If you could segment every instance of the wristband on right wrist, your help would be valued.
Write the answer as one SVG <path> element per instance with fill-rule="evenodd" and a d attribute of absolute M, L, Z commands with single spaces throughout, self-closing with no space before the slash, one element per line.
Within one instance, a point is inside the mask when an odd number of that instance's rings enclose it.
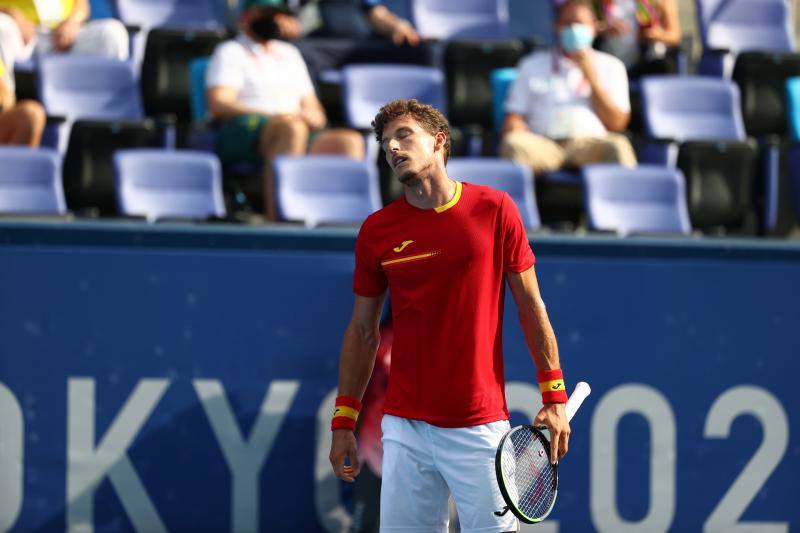
<path fill-rule="evenodd" d="M 563 373 L 561 369 L 538 371 L 537 376 L 542 397 L 543 404 L 550 403 L 567 403 L 567 395 L 565 385 L 563 378 Z"/>

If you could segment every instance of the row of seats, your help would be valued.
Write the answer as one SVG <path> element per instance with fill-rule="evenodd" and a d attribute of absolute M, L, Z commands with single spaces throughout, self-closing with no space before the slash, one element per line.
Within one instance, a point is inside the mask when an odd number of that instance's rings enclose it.
<path fill-rule="evenodd" d="M 116 199 L 121 213 L 153 220 L 168 218 L 204 219 L 225 217 L 220 166 L 216 158 L 202 152 L 154 150 L 121 150 L 114 155 Z M 680 171 L 652 165 L 629 168 L 612 165 L 591 165 L 583 169 L 588 217 L 591 229 L 616 231 L 622 234 L 651 232 L 688 234 L 692 231 L 685 199 L 685 183 Z M 326 223 L 358 223 L 381 206 L 376 168 L 363 162 L 336 156 L 279 157 L 275 163 L 276 199 L 281 220 L 301 221 L 310 226 Z M 0 213 L 65 214 L 67 210 L 59 173 L 59 156 L 55 150 L 0 147 L 0 165 L 15 170 L 0 176 Z M 515 203 L 527 228 L 534 231 L 541 227 L 530 170 L 507 160 L 490 158 L 453 158 L 447 166 L 452 177 L 474 184 L 488 185 L 508 193 Z"/>
<path fill-rule="evenodd" d="M 753 217 L 760 212 L 766 226 L 776 219 L 777 203 L 771 200 L 781 188 L 774 147 L 763 145 L 760 150 L 747 136 L 741 114 L 739 90 L 733 82 L 719 78 L 679 76 L 658 76 L 642 81 L 642 101 L 646 139 L 639 151 L 640 161 L 680 167 L 689 181 L 690 209 L 695 226 L 736 228 L 744 224 L 753 225 Z M 115 149 L 130 147 L 172 147 L 169 125 L 145 118 L 137 84 L 129 65 L 118 61 L 78 56 L 51 55 L 42 57 L 38 63 L 41 99 L 50 115 L 63 115 L 63 122 L 49 128 L 45 143 L 66 153 L 64 164 L 64 181 L 70 206 L 74 208 L 97 207 L 108 213 L 113 212 L 114 199 L 113 176 L 110 157 Z M 350 65 L 343 70 L 343 98 L 348 126 L 366 130 L 380 106 L 389 99 L 413 97 L 447 111 L 442 73 L 435 68 L 397 65 Z M 191 100 L 195 106 L 203 106 L 204 90 L 202 64 L 193 75 L 196 97 Z M 496 85 L 494 99 L 502 103 L 510 78 L 506 76 L 504 85 Z M 768 205 L 756 206 L 757 192 L 763 190 Z"/>

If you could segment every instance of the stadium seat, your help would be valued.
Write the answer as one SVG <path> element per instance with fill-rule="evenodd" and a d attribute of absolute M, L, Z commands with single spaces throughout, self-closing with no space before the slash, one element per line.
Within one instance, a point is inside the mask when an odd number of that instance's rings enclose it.
<path fill-rule="evenodd" d="M 702 74 L 731 78 L 737 53 L 751 51 L 784 52 L 794 52 L 796 48 L 791 11 L 791 0 L 696 0 L 697 19 L 704 50 L 697 70 Z"/>
<path fill-rule="evenodd" d="M 415 98 L 420 101 L 434 106 L 442 112 L 446 112 L 444 89 L 444 77 L 438 69 L 431 67 L 404 65 L 372 64 L 347 65 L 343 70 L 343 98 L 345 119 L 349 126 L 362 130 L 369 129 L 372 121 L 379 110 L 385 103 L 397 98 Z"/>
<path fill-rule="evenodd" d="M 151 221 L 163 218 L 187 218 L 204 219 L 210 217 L 224 217 L 226 213 L 223 198 L 221 168 L 216 156 L 207 153 L 190 151 L 172 151 L 153 149 L 119 150 L 114 155 L 118 208 L 120 213 L 126 215 L 142 215 Z"/>
<path fill-rule="evenodd" d="M 743 120 L 747 134 L 758 138 L 769 135 L 774 135 L 783 138 L 787 137 L 789 132 L 787 120 L 786 83 L 789 78 L 800 76 L 800 53 L 745 52 L 737 57 L 732 77 L 739 87 L 741 91 Z"/>
<path fill-rule="evenodd" d="M 66 213 L 66 206 L 61 178 L 61 158 L 56 150 L 45 148 L 34 149 L 25 147 L 1 146 L 0 152 L 0 212 L 16 214 L 41 214 L 62 215 Z"/>
<path fill-rule="evenodd" d="M 129 63 L 104 58 L 60 54 L 41 57 L 37 63 L 39 80 L 40 99 L 49 115 L 63 117 L 65 122 L 60 132 L 58 144 L 62 152 L 66 152 L 63 171 L 65 188 L 68 204 L 72 208 L 97 208 L 102 213 L 113 213 L 115 209 L 114 190 L 114 176 L 111 154 L 118 148 L 157 146 L 165 143 L 155 122 L 144 118 L 139 90 Z"/>
<path fill-rule="evenodd" d="M 413 22 L 416 29 L 424 38 L 441 40 L 462 39 L 510 38 L 508 0 L 411 0 L 411 7 Z"/>
<path fill-rule="evenodd" d="M 787 164 L 790 183 L 791 201 L 796 223 L 800 225 L 800 145 L 795 145 L 787 152 Z"/>
<path fill-rule="evenodd" d="M 687 182 L 689 210 L 693 226 L 714 231 L 720 228 L 736 232 L 754 233 L 756 229 L 755 201 L 758 167 L 758 148 L 753 140 L 746 137 L 740 109 L 738 88 L 730 81 L 709 77 L 653 76 L 642 79 L 642 99 L 645 130 L 649 140 L 638 153 L 640 162 L 676 166 L 682 170 Z"/>
<path fill-rule="evenodd" d="M 565 224 L 574 226 L 578 223 L 583 213 L 584 202 L 583 195 L 583 183 L 579 172 L 563 170 L 537 176 L 537 200 L 541 216 L 545 223 L 553 223 L 558 226 Z M 516 68 L 504 68 L 492 71 L 490 75 L 490 81 L 492 89 L 492 105 L 493 121 L 496 131 L 501 131 L 505 115 L 505 102 L 507 93 L 519 73 Z"/>
<path fill-rule="evenodd" d="M 199 31 L 176 29 L 154 29 L 148 32 L 141 74 L 141 88 L 145 113 L 149 116 L 174 115 L 180 123 L 188 123 L 191 119 L 190 94 L 190 64 L 193 59 L 210 56 L 217 44 L 225 39 L 225 31 L 221 29 Z"/>
<path fill-rule="evenodd" d="M 280 220 L 293 221 L 302 221 L 312 227 L 322 223 L 333 223 L 360 224 L 367 216 L 381 207 L 377 170 L 374 165 L 344 157 L 334 156 L 309 155 L 302 157 L 281 156 L 275 159 L 274 168 L 277 210 Z"/>
<path fill-rule="evenodd" d="M 157 27 L 203 29 L 216 29 L 224 27 L 224 14 L 222 10 L 223 3 L 216 0 L 116 0 L 116 10 L 120 19 L 126 24 L 148 29 Z"/>
<path fill-rule="evenodd" d="M 193 121 L 199 123 L 204 122 L 207 118 L 207 111 L 205 80 L 206 72 L 210 61 L 210 57 L 203 57 L 191 60 L 189 64 L 190 92 L 190 107 Z"/>
<path fill-rule="evenodd" d="M 541 225 L 535 196 L 533 176 L 529 168 L 517 164 L 507 159 L 493 158 L 470 158 L 456 157 L 449 160 L 447 166 L 448 174 L 451 178 L 470 183 L 489 186 L 507 193 L 514 201 L 519 211 L 526 228 L 533 230 L 539 229 Z"/>
<path fill-rule="evenodd" d="M 800 141 L 800 77 L 794 77 L 786 81 L 786 88 L 787 110 L 790 134 L 793 141 Z"/>
<path fill-rule="evenodd" d="M 550 0 L 509 0 L 509 24 L 511 33 L 513 37 L 522 39 L 536 46 L 549 47 L 555 45 L 555 3 Z"/>
<path fill-rule="evenodd" d="M 518 68 L 502 68 L 490 72 L 490 82 L 492 90 L 492 104 L 493 124 L 495 131 L 500 131 L 504 122 L 505 112 L 505 102 L 508 91 L 518 75 Z"/>
<path fill-rule="evenodd" d="M 496 69 L 514 67 L 525 52 L 523 44 L 519 40 L 501 41 L 475 40 L 471 41 L 452 41 L 447 43 L 444 52 L 444 64 L 448 93 L 447 97 L 449 112 L 449 120 L 453 126 L 477 126 L 488 133 L 494 129 L 493 110 L 493 93 L 491 75 Z"/>
<path fill-rule="evenodd" d="M 589 226 L 595 230 L 612 230 L 624 235 L 632 233 L 677 233 L 688 234 L 692 231 L 686 203 L 684 178 L 680 170 L 656 165 L 643 165 L 633 168 L 612 164 L 587 165 L 582 169 Z"/>

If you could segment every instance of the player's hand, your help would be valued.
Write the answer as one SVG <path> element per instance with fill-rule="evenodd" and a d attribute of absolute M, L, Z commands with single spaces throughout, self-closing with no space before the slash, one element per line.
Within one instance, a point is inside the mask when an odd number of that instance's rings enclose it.
<path fill-rule="evenodd" d="M 392 39 L 395 45 L 399 46 L 407 43 L 412 46 L 417 46 L 421 40 L 420 36 L 409 22 L 404 20 L 399 20 L 394 26 L 392 30 Z"/>
<path fill-rule="evenodd" d="M 52 43 L 55 49 L 59 51 L 65 51 L 72 47 L 80 30 L 80 23 L 74 19 L 68 18 L 63 21 L 52 31 L 51 35 Z"/>
<path fill-rule="evenodd" d="M 341 479 L 348 482 L 354 482 L 356 477 L 360 471 L 360 464 L 358 459 L 356 439 L 353 431 L 348 429 L 336 429 L 332 431 L 332 441 L 331 450 L 329 458 L 336 476 Z M 349 458 L 349 465 L 345 465 L 345 458 Z"/>
<path fill-rule="evenodd" d="M 551 463 L 555 463 L 556 458 L 560 459 L 568 452 L 568 443 L 570 432 L 569 422 L 567 420 L 565 409 L 565 404 L 559 403 L 550 403 L 544 405 L 537 415 L 534 421 L 534 426 L 546 426 L 549 431 L 550 435 L 551 455 L 550 453 Z"/>
<path fill-rule="evenodd" d="M 13 18 L 19 28 L 23 43 L 27 45 L 32 40 L 36 34 L 36 25 L 28 19 L 18 8 L 8 8 L 7 14 Z"/>

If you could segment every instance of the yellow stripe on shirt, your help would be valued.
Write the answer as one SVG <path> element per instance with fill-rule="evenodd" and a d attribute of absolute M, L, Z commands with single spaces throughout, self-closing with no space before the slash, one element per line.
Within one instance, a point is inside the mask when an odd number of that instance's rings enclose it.
<path fill-rule="evenodd" d="M 388 266 L 393 264 L 406 262 L 418 260 L 431 257 L 438 255 L 439 252 L 426 252 L 428 253 L 419 254 L 411 256 L 408 256 L 396 259 L 388 260 L 381 262 L 381 266 Z"/>

